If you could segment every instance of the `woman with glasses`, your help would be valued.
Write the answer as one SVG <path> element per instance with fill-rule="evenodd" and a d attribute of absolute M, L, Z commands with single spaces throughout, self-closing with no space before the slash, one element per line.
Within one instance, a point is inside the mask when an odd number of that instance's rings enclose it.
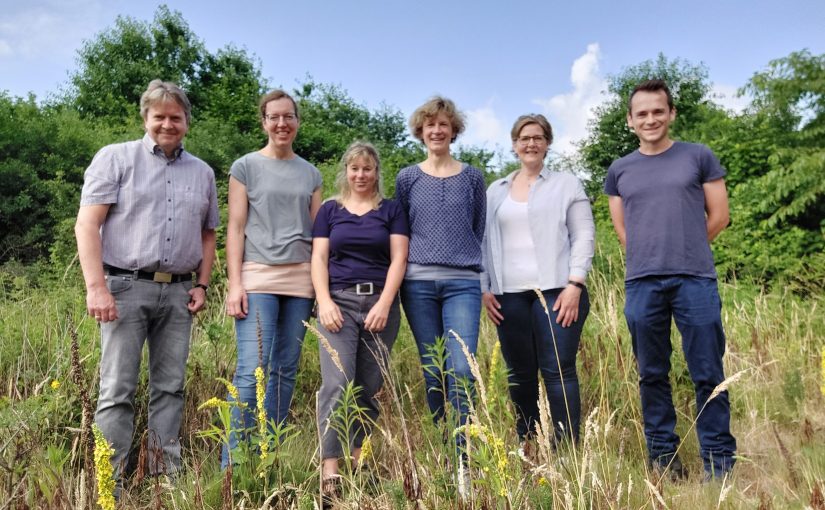
<path fill-rule="evenodd" d="M 425 380 L 427 401 L 433 418 L 437 423 L 444 418 L 448 401 L 455 408 L 460 425 L 466 423 L 474 387 L 474 379 L 458 336 L 472 355 L 476 352 L 481 305 L 480 274 L 482 267 L 481 243 L 483 239 L 485 218 L 485 182 L 479 170 L 452 157 L 450 146 L 464 129 L 464 119 L 451 100 L 435 96 L 418 108 L 409 121 L 412 134 L 424 144 L 427 150 L 427 158 L 421 163 L 402 169 L 396 178 L 396 195 L 409 217 L 411 235 L 407 269 L 401 293 L 405 313 L 418 347 Z M 456 440 L 460 451 L 463 447 L 464 435 L 459 433 Z"/>
<path fill-rule="evenodd" d="M 319 351 L 322 380 L 318 405 L 319 411 L 318 422 L 321 433 L 322 491 L 327 500 L 340 494 L 339 462 L 345 447 L 354 466 L 358 465 L 363 439 L 379 415 L 379 405 L 375 397 L 383 383 L 383 372 L 388 369 L 389 355 L 398 333 L 400 322 L 399 288 L 403 279 L 408 251 L 409 229 L 406 215 L 398 202 L 383 198 L 379 157 L 373 145 L 355 141 L 342 156 L 337 182 L 339 194 L 321 207 L 313 227 L 312 278 L 317 297 L 319 330 L 329 344 Z M 348 382 L 358 388 L 354 402 L 359 411 L 351 423 L 344 423 L 336 413 Z"/>
<path fill-rule="evenodd" d="M 235 161 L 230 170 L 229 193 L 229 211 L 226 246 L 228 278 L 227 314 L 234 317 L 237 340 L 237 366 L 233 382 L 243 405 L 232 408 L 232 432 L 228 447 L 224 447 L 221 461 L 224 467 L 231 462 L 231 452 L 238 445 L 239 434 L 256 425 L 256 389 L 255 369 L 260 365 L 267 377 L 264 406 L 267 419 L 279 424 L 286 420 L 292 397 L 305 329 L 303 323 L 310 315 L 314 294 L 310 273 L 311 233 L 312 223 L 321 205 L 321 175 L 318 169 L 293 152 L 293 144 L 300 125 L 297 104 L 291 96 L 282 90 L 275 90 L 263 96 L 259 103 L 262 126 L 268 137 L 266 146 Z M 259 349 L 259 333 L 262 341 Z"/>
<path fill-rule="evenodd" d="M 576 365 L 576 355 L 584 322 L 589 311 L 589 300 L 585 282 L 594 251 L 594 224 L 588 199 L 579 180 L 571 174 L 551 171 L 543 164 L 553 137 L 551 126 L 543 115 L 532 114 L 518 117 L 511 131 L 513 148 L 522 166 L 509 175 L 492 183 L 487 190 L 487 219 L 484 245 L 485 271 L 482 277 L 483 302 L 488 316 L 497 327 L 503 357 L 509 369 L 509 389 L 517 414 L 517 433 L 523 442 L 533 436 L 539 416 L 538 403 L 538 375 L 539 371 L 546 387 L 556 440 L 579 438 L 580 402 Z"/>

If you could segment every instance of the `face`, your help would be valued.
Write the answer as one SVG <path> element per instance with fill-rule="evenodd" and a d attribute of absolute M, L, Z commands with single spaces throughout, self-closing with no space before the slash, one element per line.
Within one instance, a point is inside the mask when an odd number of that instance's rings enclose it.
<path fill-rule="evenodd" d="M 655 145 L 668 139 L 669 126 L 675 119 L 676 113 L 675 109 L 670 109 L 667 102 L 667 97 L 665 91 L 638 91 L 631 100 L 631 111 L 627 116 L 627 124 L 639 138 L 641 143 L 649 145 Z"/>
<path fill-rule="evenodd" d="M 267 133 L 271 142 L 277 147 L 291 147 L 294 140 L 297 134 L 299 123 L 292 101 L 285 97 L 266 103 L 264 118 L 262 121 L 264 129 Z"/>
<path fill-rule="evenodd" d="M 438 113 L 437 115 L 426 119 L 422 127 L 422 139 L 427 148 L 431 152 L 441 152 L 448 151 L 452 140 L 453 132 L 452 126 L 449 117 L 444 113 Z"/>
<path fill-rule="evenodd" d="M 375 162 L 371 157 L 365 156 L 360 156 L 351 160 L 347 165 L 346 171 L 347 181 L 353 193 L 364 194 L 368 194 L 374 192 L 377 187 L 377 167 Z"/>
<path fill-rule="evenodd" d="M 525 125 L 520 131 L 518 138 L 513 143 L 513 149 L 519 159 L 523 164 L 538 163 L 542 163 L 547 153 L 549 146 L 548 142 L 543 130 L 539 124 L 534 123 Z"/>
<path fill-rule="evenodd" d="M 150 106 L 147 112 L 144 120 L 145 130 L 150 136 L 162 149 L 167 155 L 171 155 L 180 145 L 188 129 L 184 108 L 174 101 L 165 101 Z"/>

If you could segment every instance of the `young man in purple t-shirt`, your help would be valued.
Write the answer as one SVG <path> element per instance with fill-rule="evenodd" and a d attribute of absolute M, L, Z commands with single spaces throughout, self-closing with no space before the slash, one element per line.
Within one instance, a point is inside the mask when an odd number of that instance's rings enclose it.
<path fill-rule="evenodd" d="M 729 223 L 728 199 L 724 181 L 725 172 L 715 155 L 706 146 L 673 141 L 669 136 L 669 127 L 676 115 L 671 93 L 663 80 L 648 80 L 636 86 L 629 99 L 627 123 L 640 139 L 640 149 L 613 162 L 608 171 L 605 187 L 614 228 L 627 254 L 625 313 L 638 366 L 642 410 L 650 467 L 660 475 L 669 469 L 672 480 L 688 476 L 677 454 L 680 438 L 675 432 L 676 418 L 669 381 L 671 346 L 670 335 L 672 318 L 682 336 L 682 344 L 690 375 L 695 387 L 698 414 L 696 426 L 706 479 L 724 477 L 733 467 L 736 442 L 730 431 L 730 408 L 727 390 L 710 400 L 711 393 L 724 379 L 722 358 L 725 350 L 725 342 L 715 268 L 709 244 Z"/>

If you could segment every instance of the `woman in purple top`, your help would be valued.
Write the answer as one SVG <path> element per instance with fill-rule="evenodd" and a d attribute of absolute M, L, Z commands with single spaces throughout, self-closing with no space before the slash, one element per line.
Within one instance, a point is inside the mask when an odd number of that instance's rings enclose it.
<path fill-rule="evenodd" d="M 387 370 L 389 355 L 400 325 L 400 309 L 397 294 L 405 272 L 408 252 L 409 230 L 406 215 L 398 202 L 382 198 L 379 155 L 371 144 L 355 141 L 342 157 L 338 179 L 339 195 L 323 204 L 314 222 L 311 273 L 317 301 L 319 329 L 332 349 L 320 347 L 321 384 L 318 422 L 321 430 L 322 488 L 325 496 L 331 497 L 339 491 L 338 461 L 343 455 L 342 441 L 351 451 L 352 462 L 357 464 L 365 435 L 378 416 L 379 408 L 375 396 L 383 383 L 382 370 Z M 360 388 L 356 401 L 365 416 L 349 430 L 337 420 L 335 413 L 345 387 L 350 382 Z"/>
<path fill-rule="evenodd" d="M 426 161 L 400 170 L 396 180 L 396 195 L 409 217 L 411 234 L 408 264 L 401 295 L 405 312 L 418 347 L 426 385 L 428 405 L 435 421 L 439 422 L 445 416 L 446 402 L 450 402 L 456 410 L 460 425 L 466 423 L 475 382 L 468 361 L 458 339 L 462 340 L 472 355 L 476 350 L 481 306 L 480 273 L 482 269 L 482 245 L 486 212 L 485 182 L 480 171 L 453 158 L 449 147 L 464 129 L 464 118 L 449 99 L 434 97 L 416 110 L 409 121 L 413 135 L 424 143 L 427 149 Z M 464 435 L 459 433 L 456 437 L 458 449 L 463 449 Z"/>

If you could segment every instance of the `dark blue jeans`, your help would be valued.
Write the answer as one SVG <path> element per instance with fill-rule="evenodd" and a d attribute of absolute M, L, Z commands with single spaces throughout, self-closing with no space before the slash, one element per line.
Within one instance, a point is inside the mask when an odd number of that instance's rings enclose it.
<path fill-rule="evenodd" d="M 261 364 L 267 377 L 266 392 L 264 403 L 268 420 L 283 423 L 287 417 L 295 384 L 297 370 L 306 329 L 302 322 L 309 318 L 313 300 L 306 298 L 260 293 L 248 293 L 248 316 L 244 319 L 236 319 L 235 324 L 237 340 L 237 366 L 233 381 L 238 390 L 240 401 L 247 404 L 243 412 L 237 407 L 232 408 L 232 430 L 229 447 L 224 445 L 222 453 L 222 466 L 227 467 L 229 460 L 229 449 L 234 449 L 238 443 L 240 432 L 255 426 L 256 392 L 254 370 Z M 259 317 L 262 341 L 261 360 L 259 360 L 258 330 Z"/>
<path fill-rule="evenodd" d="M 476 354 L 481 307 L 480 281 L 476 280 L 452 279 L 448 280 L 405 280 L 401 290 L 402 301 L 405 313 L 418 347 L 427 391 L 427 401 L 435 423 L 444 418 L 447 400 L 451 403 L 458 414 L 460 425 L 465 424 L 469 411 L 469 404 L 474 388 L 474 379 L 467 359 L 451 330 L 460 336 L 471 354 Z M 432 358 L 432 349 L 438 337 L 445 338 L 446 360 L 443 365 Z M 456 441 L 460 447 L 463 443 L 463 436 L 459 436 Z"/>
<path fill-rule="evenodd" d="M 504 319 L 497 328 L 503 357 L 509 369 L 508 377 L 510 394 L 516 410 L 518 435 L 521 440 L 533 434 L 539 418 L 538 399 L 539 371 L 545 384 L 556 440 L 571 436 L 577 441 L 580 427 L 580 397 L 576 366 L 576 356 L 584 323 L 590 308 L 588 293 L 584 289 L 579 302 L 578 320 L 566 328 L 556 323 L 557 313 L 552 310 L 553 305 L 563 288 L 542 291 L 550 316 L 549 320 L 535 290 L 497 295 Z"/>
<path fill-rule="evenodd" d="M 626 282 L 626 299 L 625 314 L 632 339 L 633 350 L 637 360 L 644 427 L 649 456 L 653 459 L 672 457 L 681 440 L 675 432 L 676 418 L 669 377 L 672 348 L 670 337 L 672 317 L 682 337 L 682 346 L 696 394 L 697 418 L 696 427 L 705 471 L 717 477 L 733 467 L 736 442 L 730 431 L 730 407 L 727 390 L 708 402 L 713 389 L 725 379 L 722 359 L 725 349 L 725 337 L 721 320 L 721 303 L 715 279 L 679 275 L 643 277 Z"/>

